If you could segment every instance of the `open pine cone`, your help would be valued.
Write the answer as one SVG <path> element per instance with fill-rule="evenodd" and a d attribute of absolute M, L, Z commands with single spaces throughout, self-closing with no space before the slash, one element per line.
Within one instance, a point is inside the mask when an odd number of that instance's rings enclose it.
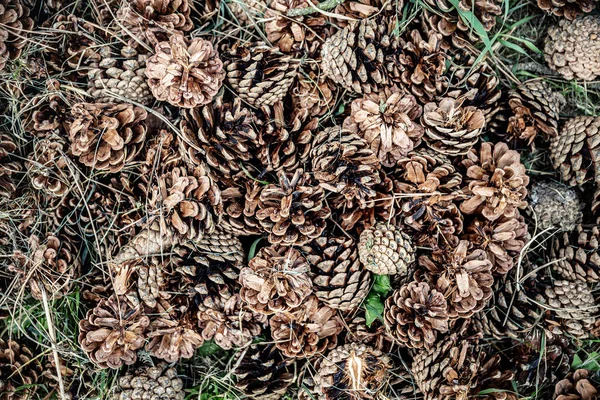
<path fill-rule="evenodd" d="M 184 400 L 185 396 L 183 380 L 177 377 L 177 372 L 175 368 L 169 368 L 164 362 L 150 367 L 144 366 L 129 372 L 118 379 L 118 387 L 115 395 L 114 400 L 154 399 L 171 400 Z"/>
<path fill-rule="evenodd" d="M 554 391 L 554 400 L 593 400 L 597 398 L 598 391 L 598 387 L 589 381 L 588 378 L 590 371 L 583 369 L 579 369 L 569 374 L 562 380 L 556 383 Z"/>
<path fill-rule="evenodd" d="M 372 228 L 365 229 L 361 234 L 358 246 L 358 251 L 360 260 L 364 267 L 376 274 L 381 275 L 396 275 L 407 276 L 411 272 L 410 268 L 415 259 L 415 250 L 409 236 L 401 230 L 401 228 L 383 223 L 378 223 Z"/>
<path fill-rule="evenodd" d="M 34 143 L 33 152 L 29 154 L 28 159 L 25 164 L 33 187 L 50 195 L 61 196 L 65 194 L 70 188 L 70 178 L 71 170 L 68 169 L 69 159 L 66 153 L 68 148 L 65 139 L 56 134 L 51 134 L 47 137 Z"/>
<path fill-rule="evenodd" d="M 36 394 L 42 377 L 43 368 L 39 360 L 28 347 L 10 339 L 7 341 L 0 339 L 0 398 L 3 400 L 27 400 L 37 398 Z"/>
<path fill-rule="evenodd" d="M 2 21 L 0 29 L 0 71 L 2 71 L 9 60 L 13 60 L 19 57 L 24 47 L 27 43 L 26 36 L 33 26 L 33 20 L 29 17 L 30 11 L 23 1 L 19 0 L 0 0 L 0 21 Z"/>
<path fill-rule="evenodd" d="M 537 0 L 537 4 L 539 8 L 552 14 L 559 17 L 563 17 L 568 20 L 572 20 L 583 14 L 591 12 L 595 8 L 596 4 L 593 0 Z"/>

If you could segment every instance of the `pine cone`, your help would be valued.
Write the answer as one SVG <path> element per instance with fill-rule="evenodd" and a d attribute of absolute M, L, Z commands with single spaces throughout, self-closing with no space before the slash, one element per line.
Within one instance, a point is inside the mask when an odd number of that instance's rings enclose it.
<path fill-rule="evenodd" d="M 357 316 L 349 320 L 345 321 L 347 327 L 345 331 L 345 343 L 355 343 L 364 344 L 387 353 L 391 352 L 393 347 L 395 346 L 395 341 L 384 324 L 379 320 L 374 320 L 370 327 L 367 327 L 365 318 L 361 316 Z"/>
<path fill-rule="evenodd" d="M 572 21 L 565 19 L 560 20 L 558 25 L 549 28 L 547 33 L 544 50 L 546 62 L 550 68 L 558 72 L 567 80 L 582 80 L 587 81 L 594 80 L 600 73 L 600 17 L 594 15 L 578 18 Z"/>
<path fill-rule="evenodd" d="M 326 226 L 326 219 L 331 215 L 331 211 L 324 202 L 324 190 L 320 187 L 311 185 L 310 178 L 302 169 L 298 169 L 290 180 L 283 172 L 279 174 L 280 184 L 268 184 L 261 189 L 256 211 L 256 217 L 265 231 L 269 233 L 269 241 L 273 244 L 281 243 L 285 245 L 302 245 L 315 238 L 321 236 Z"/>
<path fill-rule="evenodd" d="M 42 377 L 43 368 L 39 360 L 29 348 L 12 340 L 5 341 L 0 338 L 0 392 L 2 400 L 25 400 L 37 398 L 36 394 Z"/>
<path fill-rule="evenodd" d="M 345 1 L 338 5 L 334 10 L 334 15 L 331 16 L 332 20 L 335 15 L 340 15 L 351 18 L 348 20 L 350 21 L 354 19 L 359 20 L 365 19 L 379 12 L 387 12 L 396 9 L 402 9 L 404 2 L 402 1 L 392 4 L 388 3 L 384 0 L 348 0 L 350 1 Z M 335 21 L 341 26 L 346 26 L 349 22 L 344 19 L 335 18 Z"/>
<path fill-rule="evenodd" d="M 443 293 L 448 302 L 448 314 L 451 319 L 462 318 L 468 318 L 485 307 L 493 293 L 492 288 L 494 281 L 492 274 L 492 263 L 488 260 L 484 251 L 480 249 L 469 250 L 469 241 L 461 240 L 455 247 L 454 252 L 449 249 L 441 249 L 430 256 L 423 255 L 419 259 L 418 264 L 427 271 L 431 287 L 439 292 Z"/>
<path fill-rule="evenodd" d="M 19 0 L 0 0 L 0 19 L 2 22 L 2 26 L 0 29 L 0 71 L 2 71 L 8 61 L 17 59 L 20 55 L 24 46 L 27 44 L 27 34 L 33 27 L 33 21 L 29 16 L 30 10 Z"/>
<path fill-rule="evenodd" d="M 597 398 L 598 391 L 598 387 L 588 380 L 589 371 L 584 369 L 579 369 L 569 374 L 562 380 L 557 382 L 555 387 L 553 400 L 593 400 Z"/>
<path fill-rule="evenodd" d="M 554 169 L 560 171 L 562 180 L 573 186 L 577 185 L 581 185 L 590 180 L 600 181 L 600 118 L 583 116 L 577 116 L 566 121 L 557 137 L 552 140 L 550 146 L 550 155 L 553 163 Z"/>
<path fill-rule="evenodd" d="M 463 99 L 455 99 L 446 97 L 440 100 L 439 103 L 432 102 L 425 105 L 423 111 L 421 121 L 425 129 L 425 134 L 424 139 L 428 146 L 438 152 L 452 156 L 457 155 L 463 155 L 470 151 L 477 142 L 485 124 L 485 118 L 482 112 L 474 107 L 470 106 L 463 106 Z"/>
<path fill-rule="evenodd" d="M 66 127 L 71 144 L 70 149 L 72 154 L 78 157 L 80 162 L 89 167 L 114 173 L 118 172 L 134 159 L 141 150 L 144 144 L 147 130 L 144 121 L 148 115 L 144 109 L 128 104 L 78 103 L 72 107 Z"/>
<path fill-rule="evenodd" d="M 406 276 L 410 274 L 411 266 L 415 259 L 415 251 L 410 237 L 403 232 L 400 228 L 383 223 L 378 223 L 372 228 L 365 229 L 361 234 L 358 246 L 358 250 L 360 261 L 367 270 L 379 275 L 397 275 Z"/>
<path fill-rule="evenodd" d="M 46 87 L 49 93 L 44 95 L 36 96 L 31 99 L 31 118 L 24 119 L 26 132 L 35 137 L 42 138 L 54 134 L 64 137 L 64 129 L 63 125 L 69 112 L 70 107 L 68 103 L 73 99 L 69 96 L 65 97 L 65 93 L 61 91 L 61 87 L 59 82 L 55 80 L 47 80 Z"/>
<path fill-rule="evenodd" d="M 296 112 L 307 110 L 309 116 L 322 116 L 332 112 L 338 95 L 338 86 L 319 71 L 307 70 L 300 69 L 296 80 L 291 89 L 291 96 L 293 105 Z"/>
<path fill-rule="evenodd" d="M 540 230 L 544 230 L 553 227 L 557 227 L 567 231 L 573 231 L 582 220 L 583 215 L 582 210 L 584 206 L 580 201 L 576 192 L 564 185 L 553 181 L 540 181 L 533 185 L 530 196 L 530 203 L 535 219 L 537 225 Z"/>
<path fill-rule="evenodd" d="M 388 374 L 392 367 L 392 360 L 380 351 L 363 344 L 351 343 L 343 346 L 339 346 L 330 351 L 322 360 L 315 377 L 315 398 L 319 400 L 338 399 L 358 400 L 370 398 L 372 393 L 383 393 L 383 387 L 387 384 Z"/>
<path fill-rule="evenodd" d="M 578 281 L 574 282 L 555 280 L 552 285 L 546 288 L 544 293 L 547 305 L 552 314 L 546 318 L 552 333 L 559 334 L 565 332 L 574 337 L 581 339 L 587 338 L 590 334 L 595 323 L 599 308 L 596 304 L 590 288 L 587 283 Z"/>
<path fill-rule="evenodd" d="M 260 400 L 278 400 L 285 394 L 288 388 L 296 381 L 294 360 L 283 356 L 273 343 L 261 344 L 251 344 L 241 356 L 242 358 L 236 366 L 233 373 L 237 380 L 236 387 L 250 398 Z"/>
<path fill-rule="evenodd" d="M 81 347 L 90 359 L 101 368 L 111 368 L 116 369 L 124 365 L 133 365 L 137 359 L 136 351 L 145 345 L 145 333 L 150 323 L 149 318 L 145 315 L 140 307 L 133 304 L 125 297 L 118 297 L 113 295 L 109 298 L 101 301 L 94 309 L 89 310 L 85 318 L 79 322 L 80 332 L 78 338 Z"/>
<path fill-rule="evenodd" d="M 571 281 L 579 281 L 591 283 L 600 282 L 600 251 L 598 250 L 600 238 L 600 231 L 597 225 L 586 230 L 582 225 L 578 225 L 569 232 L 565 232 L 561 235 L 554 237 L 550 251 L 550 261 L 552 266 L 560 275 L 564 279 Z"/>
<path fill-rule="evenodd" d="M 559 17 L 563 17 L 569 20 L 573 20 L 583 14 L 591 12 L 595 8 L 596 4 L 593 0 L 537 0 L 537 4 L 539 8 L 552 14 Z"/>
<path fill-rule="evenodd" d="M 240 297 L 248 304 L 248 308 L 256 312 L 267 315 L 280 312 L 287 312 L 300 306 L 312 292 L 312 282 L 309 275 L 310 267 L 303 256 L 294 248 L 276 245 L 262 248 L 250 261 L 247 267 L 240 270 L 239 282 L 241 286 Z"/>
<path fill-rule="evenodd" d="M 184 385 L 182 379 L 177 377 L 177 372 L 175 368 L 169 368 L 165 363 L 161 363 L 155 366 L 149 367 L 144 366 L 131 371 L 124 375 L 119 377 L 117 391 L 114 398 L 116 400 L 125 400 L 150 399 L 159 398 L 165 400 L 184 400 L 185 396 Z"/>
<path fill-rule="evenodd" d="M 94 99 L 98 103 L 110 103 L 121 102 L 123 98 L 138 103 L 145 105 L 150 105 L 154 99 L 151 92 L 145 77 L 145 69 L 147 56 L 139 54 L 135 49 L 129 46 L 124 46 L 120 51 L 120 58 L 115 56 L 104 58 L 99 62 L 97 68 L 93 68 L 88 71 L 88 92 Z"/>
<path fill-rule="evenodd" d="M 247 26 L 251 25 L 257 21 L 258 19 L 262 17 L 267 7 L 267 0 L 247 0 L 243 2 L 233 2 L 227 3 L 229 10 L 233 15 L 236 19 L 240 26 Z"/>
<path fill-rule="evenodd" d="M 157 100 L 166 101 L 175 106 L 185 108 L 192 108 L 210 103 L 218 92 L 225 76 L 222 62 L 212 44 L 208 41 L 201 38 L 196 38 L 188 42 L 182 35 L 172 34 L 168 41 L 161 42 L 156 45 L 155 54 L 147 59 L 145 72 L 151 92 Z"/>
<path fill-rule="evenodd" d="M 353 131 L 364 138 L 384 166 L 391 167 L 401 158 L 405 156 L 420 144 L 423 133 L 423 127 L 419 124 L 418 119 L 421 115 L 423 109 L 418 105 L 414 96 L 404 94 L 397 88 L 385 88 L 375 93 L 368 94 L 361 99 L 354 100 L 351 105 L 351 114 L 349 120 L 344 123 Z"/>
<path fill-rule="evenodd" d="M 386 299 L 384 312 L 385 322 L 396 342 L 401 346 L 412 348 L 432 348 L 437 338 L 438 332 L 445 334 L 448 330 L 448 323 L 447 302 L 443 294 L 430 287 L 427 283 L 414 281 L 394 291 L 391 296 Z"/>
<path fill-rule="evenodd" d="M 494 144 L 488 142 L 480 144 L 480 151 L 472 149 L 461 163 L 466 170 L 467 182 L 468 186 L 463 189 L 467 197 L 466 201 L 462 202 L 460 206 L 461 211 L 466 214 L 476 214 L 480 213 L 489 220 L 493 221 L 503 216 L 507 218 L 516 218 L 519 213 L 518 209 L 527 207 L 527 186 L 529 182 L 525 167 L 520 161 L 520 154 L 513 150 L 509 150 L 507 145 L 501 142 Z"/>
<path fill-rule="evenodd" d="M 13 138 L 5 133 L 0 133 L 0 196 L 7 198 L 11 198 L 14 194 L 16 190 L 15 182 L 13 181 L 12 174 L 21 170 L 22 166 L 18 161 L 14 161 L 11 156 L 16 153 L 18 148 Z"/>
<path fill-rule="evenodd" d="M 254 215 L 258 202 L 258 196 L 262 187 L 247 182 L 243 188 L 237 187 L 231 187 L 222 191 L 223 209 L 222 226 L 227 230 L 239 236 L 249 236 L 263 233 L 262 227 Z M 250 214 L 245 216 L 246 206 Z M 248 192 L 245 188 L 249 188 Z"/>
<path fill-rule="evenodd" d="M 337 336 L 343 329 L 343 322 L 337 315 L 336 310 L 320 304 L 316 296 L 310 296 L 301 307 L 290 313 L 279 313 L 272 316 L 269 321 L 272 339 L 287 358 L 308 358 L 316 354 L 335 347 L 338 341 Z"/>
<path fill-rule="evenodd" d="M 256 44 L 236 46 L 230 50 L 226 57 L 225 69 L 227 74 L 227 79 L 233 90 L 241 99 L 254 107 L 270 106 L 283 99 L 291 86 L 297 74 L 299 62 L 290 55 L 284 54 L 276 48 L 261 42 Z"/>
<path fill-rule="evenodd" d="M 38 141 L 34 145 L 33 152 L 29 154 L 28 159 L 25 164 L 33 187 L 49 195 L 62 196 L 70 190 L 71 186 L 71 173 L 74 169 L 69 169 L 69 159 L 67 155 L 67 144 L 63 138 L 55 134 L 52 134 L 47 137 Z"/>
<path fill-rule="evenodd" d="M 369 272 L 363 269 L 358 259 L 358 255 L 355 240 L 344 237 L 326 237 L 322 236 L 313 240 L 300 249 L 311 268 L 311 276 L 314 293 L 320 301 L 331 308 L 343 311 L 351 311 L 356 309 L 366 297 L 370 289 L 371 283 L 371 277 Z"/>

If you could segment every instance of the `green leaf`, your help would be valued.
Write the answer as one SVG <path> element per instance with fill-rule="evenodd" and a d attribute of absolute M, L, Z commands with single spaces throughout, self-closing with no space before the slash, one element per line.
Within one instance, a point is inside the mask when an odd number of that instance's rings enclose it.
<path fill-rule="evenodd" d="M 369 328 L 375 320 L 379 319 L 383 321 L 383 317 L 384 305 L 380 297 L 376 293 L 372 293 L 367 296 L 364 302 L 365 310 L 365 314 L 366 324 Z"/>
<path fill-rule="evenodd" d="M 509 35 L 503 35 L 503 37 L 508 38 L 509 38 L 514 41 L 516 41 L 522 43 L 531 50 L 539 54 L 542 54 L 542 51 L 530 41 L 526 39 L 516 37 Z"/>
<path fill-rule="evenodd" d="M 197 351 L 200 356 L 207 356 L 212 355 L 222 350 L 221 347 L 216 344 L 213 340 L 208 340 L 204 342 L 204 343 Z"/>
<path fill-rule="evenodd" d="M 256 250 L 259 243 L 259 242 L 264 238 L 260 237 L 256 239 L 251 246 L 251 247 L 248 254 L 248 262 L 253 259 L 256 253 Z"/>
<path fill-rule="evenodd" d="M 524 49 L 517 45 L 513 43 L 500 39 L 497 41 L 504 46 L 509 48 L 519 53 L 524 55 L 528 55 L 528 54 Z"/>
<path fill-rule="evenodd" d="M 374 275 L 374 283 L 370 293 L 375 293 L 381 296 L 385 297 L 392 288 L 391 285 L 390 279 L 388 275 Z"/>
<path fill-rule="evenodd" d="M 472 11 L 468 11 L 462 10 L 459 5 L 459 0 L 449 0 L 454 7 L 458 13 L 461 19 L 471 28 L 475 31 L 482 40 L 486 46 L 490 44 L 490 41 L 487 32 L 482 24 Z"/>
<path fill-rule="evenodd" d="M 573 360 L 572 367 L 575 369 L 582 368 L 592 372 L 600 371 L 600 353 L 596 352 L 591 352 L 588 356 L 586 360 L 582 362 L 581 358 L 576 354 Z"/>

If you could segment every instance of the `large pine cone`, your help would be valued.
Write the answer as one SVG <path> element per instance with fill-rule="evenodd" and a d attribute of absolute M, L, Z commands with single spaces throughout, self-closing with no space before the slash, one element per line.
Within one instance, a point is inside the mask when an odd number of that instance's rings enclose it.
<path fill-rule="evenodd" d="M 299 251 L 291 247 L 276 245 L 262 248 L 249 263 L 245 268 L 240 271 L 239 282 L 241 286 L 240 297 L 248 304 L 248 308 L 262 314 L 270 314 L 289 311 L 300 306 L 312 292 L 312 282 L 309 275 L 310 267 Z"/>
<path fill-rule="evenodd" d="M 329 208 L 325 203 L 325 194 L 322 188 L 311 184 L 309 175 L 304 173 L 303 169 L 298 169 L 290 180 L 283 172 L 279 174 L 280 183 L 264 186 L 260 192 L 256 210 L 256 217 L 265 231 L 269 233 L 269 240 L 272 244 L 281 243 L 287 245 L 302 245 L 315 238 L 320 237 L 326 227 L 326 219 L 332 214 Z"/>
<path fill-rule="evenodd" d="M 368 94 L 363 98 L 354 100 L 351 105 L 351 114 L 349 119 L 345 124 L 358 135 L 364 138 L 384 166 L 393 167 L 400 158 L 405 156 L 420 144 L 423 133 L 423 128 L 418 121 L 422 111 L 414 96 L 405 94 L 398 89 L 394 87 L 392 89 L 386 88 L 374 93 Z"/>
<path fill-rule="evenodd" d="M 148 79 L 148 84 L 155 98 L 161 101 L 166 101 L 175 106 L 185 108 L 192 108 L 210 103 L 221 87 L 225 75 L 223 64 L 210 41 L 199 38 L 192 39 L 189 43 L 182 35 L 173 34 L 168 41 L 161 42 L 156 45 L 155 54 L 147 60 L 145 73 Z"/>
<path fill-rule="evenodd" d="M 71 108 L 69 119 L 66 123 L 66 128 L 71 144 L 70 149 L 72 154 L 77 157 L 82 164 L 95 169 L 104 170 L 114 173 L 122 169 L 136 157 L 143 147 L 146 137 L 146 126 L 144 122 L 148 113 L 142 108 L 128 104 L 78 103 Z"/>
<path fill-rule="evenodd" d="M 548 29 L 544 50 L 546 62 L 550 68 L 560 73 L 567 81 L 576 79 L 587 81 L 594 80 L 600 73 L 600 17 L 595 15 L 578 18 L 572 21 L 565 19 L 561 19 L 558 25 Z"/>
<path fill-rule="evenodd" d="M 573 20 L 582 14 L 591 12 L 595 7 L 597 3 L 593 0 L 537 0 L 537 4 L 539 8 L 560 17 L 564 17 L 568 20 Z"/>
<path fill-rule="evenodd" d="M 399 345 L 414 348 L 432 348 L 436 340 L 438 332 L 443 333 L 448 332 L 448 315 L 447 311 L 448 305 L 443 293 L 437 291 L 426 283 L 414 281 L 403 286 L 386 299 L 384 316 L 386 324 L 395 340 Z"/>
<path fill-rule="evenodd" d="M 525 167 L 520 160 L 520 154 L 513 150 L 509 150 L 507 145 L 501 142 L 494 144 L 487 142 L 481 144 L 479 151 L 472 149 L 461 163 L 466 170 L 466 182 L 468 186 L 463 189 L 468 199 L 460 204 L 460 209 L 464 214 L 476 214 L 480 213 L 489 220 L 493 221 L 501 217 L 514 218 L 518 216 L 519 210 L 526 207 L 527 186 L 529 182 Z"/>
<path fill-rule="evenodd" d="M 5 341 L 0 338 L 0 399 L 5 400 L 27 400 L 37 398 L 36 393 L 41 381 L 43 369 L 38 357 L 34 357 L 33 352 L 27 347 L 12 340 Z"/>
<path fill-rule="evenodd" d="M 71 171 L 77 170 L 74 168 L 69 168 L 69 158 L 66 153 L 68 147 L 63 137 L 55 134 L 52 134 L 45 138 L 35 142 L 33 152 L 29 154 L 28 159 L 25 164 L 33 187 L 50 195 L 61 196 L 68 192 L 71 187 Z"/>
<path fill-rule="evenodd" d="M 571 281 L 579 281 L 591 283 L 600 282 L 600 252 L 599 248 L 600 240 L 600 230 L 597 225 L 587 229 L 579 225 L 570 232 L 565 232 L 561 235 L 553 238 L 553 242 L 550 251 L 550 260 L 553 268 L 560 274 L 562 278 Z"/>
<path fill-rule="evenodd" d="M 89 310 L 85 318 L 79 322 L 80 332 L 78 338 L 81 347 L 91 360 L 101 368 L 111 368 L 116 369 L 124 365 L 133 365 L 137 359 L 136 351 L 144 346 L 146 330 L 151 322 L 140 307 L 133 304 L 125 297 L 118 297 L 114 295 L 109 298 L 101 301 L 94 309 Z"/>
<path fill-rule="evenodd" d="M 569 374 L 565 378 L 556 383 L 554 393 L 553 399 L 558 400 L 593 400 L 597 398 L 598 391 L 598 387 L 588 380 L 588 378 L 590 371 L 583 369 L 579 369 Z"/>
<path fill-rule="evenodd" d="M 397 275 L 406 276 L 410 274 L 410 268 L 415 259 L 415 249 L 409 236 L 399 228 L 385 223 L 377 223 L 375 227 L 366 229 L 361 233 L 358 245 L 358 251 L 361 262 L 365 268 L 379 275 Z"/>
<path fill-rule="evenodd" d="M 3 70 L 8 60 L 13 60 L 20 56 L 23 48 L 27 42 L 26 36 L 33 26 L 33 21 L 29 16 L 30 10 L 19 0 L 0 0 L 0 19 L 1 23 L 0 32 L 0 71 Z"/>
<path fill-rule="evenodd" d="M 545 289 L 544 296 L 548 306 L 552 313 L 548 316 L 546 321 L 551 332 L 558 334 L 566 333 L 574 337 L 582 339 L 588 338 L 596 321 L 599 310 L 599 308 L 596 304 L 591 290 L 587 283 L 579 281 L 574 282 L 555 280 L 553 284 Z"/>
<path fill-rule="evenodd" d="M 563 181 L 567 182 L 572 186 L 577 185 L 581 185 L 590 180 L 600 181 L 600 118 L 587 116 L 577 116 L 566 121 L 557 137 L 552 140 L 550 147 L 550 154 L 554 168 L 560 172 Z"/>
<path fill-rule="evenodd" d="M 185 396 L 184 386 L 182 379 L 177 377 L 177 372 L 175 368 L 170 368 L 165 364 L 162 363 L 155 366 L 149 367 L 141 367 L 129 372 L 118 379 L 118 387 L 115 395 L 114 400 L 134 400 L 151 399 L 172 400 L 184 400 Z"/>
<path fill-rule="evenodd" d="M 358 253 L 354 239 L 345 237 L 327 237 L 323 236 L 313 240 L 301 249 L 311 267 L 311 276 L 315 295 L 318 299 L 331 308 L 347 311 L 351 311 L 357 308 L 367 296 L 371 286 L 371 276 L 368 270 L 363 269 L 358 258 Z"/>
<path fill-rule="evenodd" d="M 541 181 L 533 185 L 530 195 L 530 203 L 537 225 L 541 231 L 553 227 L 557 227 L 571 232 L 582 220 L 583 214 L 582 210 L 585 205 L 580 201 L 576 192 L 565 185 L 552 181 Z"/>

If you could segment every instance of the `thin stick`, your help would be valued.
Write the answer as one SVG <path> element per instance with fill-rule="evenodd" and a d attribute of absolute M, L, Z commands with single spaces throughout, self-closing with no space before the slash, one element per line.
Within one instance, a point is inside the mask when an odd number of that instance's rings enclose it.
<path fill-rule="evenodd" d="M 51 341 L 51 346 L 55 363 L 59 388 L 59 392 L 61 400 L 66 400 L 65 392 L 64 388 L 64 384 L 60 367 L 61 367 L 60 359 L 58 353 L 56 345 L 56 336 L 54 327 L 49 307 L 47 294 L 44 286 L 42 283 L 38 283 L 38 285 L 41 290 L 44 309 L 48 325 L 48 331 Z"/>
<path fill-rule="evenodd" d="M 326 0 L 310 7 L 306 7 L 290 9 L 287 13 L 287 17 L 292 17 L 303 16 L 311 14 L 320 11 L 326 11 L 332 9 L 341 4 L 346 0 Z"/>

